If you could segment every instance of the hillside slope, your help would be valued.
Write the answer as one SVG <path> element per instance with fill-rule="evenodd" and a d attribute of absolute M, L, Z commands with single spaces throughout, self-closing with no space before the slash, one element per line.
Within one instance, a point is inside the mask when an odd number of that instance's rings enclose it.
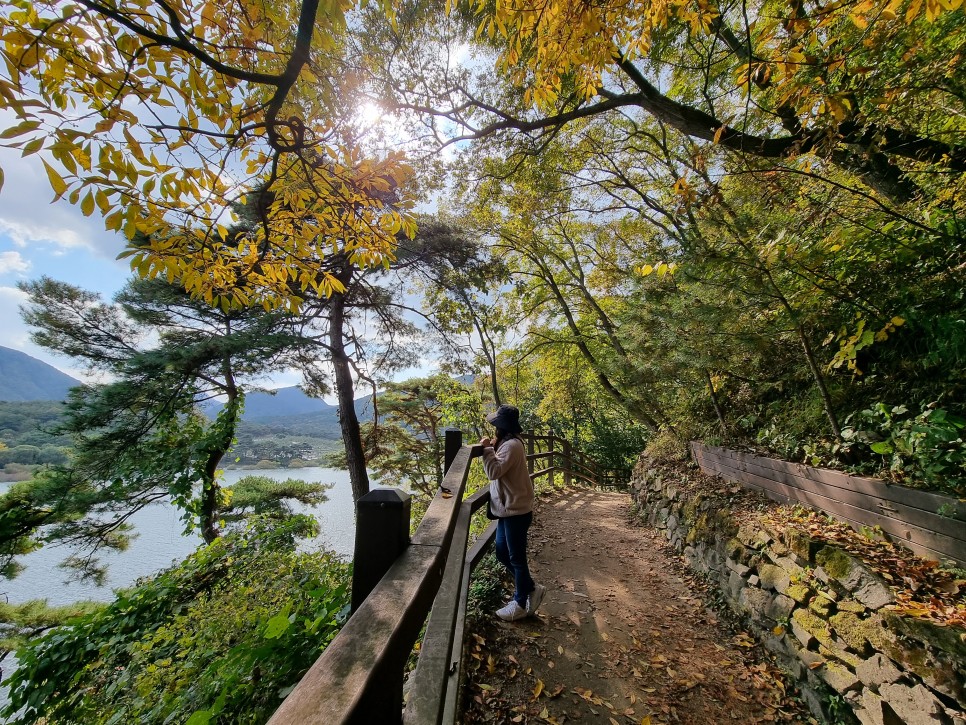
<path fill-rule="evenodd" d="M 25 401 L 63 401 L 66 397 L 69 389 L 82 383 L 49 365 L 22 352 L 4 347 L 0 347 L 0 401 L 20 402 Z"/>

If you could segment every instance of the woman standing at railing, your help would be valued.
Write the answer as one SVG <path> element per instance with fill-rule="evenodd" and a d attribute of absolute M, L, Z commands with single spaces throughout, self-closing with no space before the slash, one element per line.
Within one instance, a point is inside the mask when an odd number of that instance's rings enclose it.
<path fill-rule="evenodd" d="M 502 405 L 486 419 L 497 430 L 494 438 L 484 438 L 479 442 L 483 447 L 483 466 L 490 483 L 490 501 L 488 513 L 498 521 L 495 544 L 497 558 L 513 574 L 515 589 L 513 599 L 495 613 L 504 621 L 514 621 L 535 613 L 543 599 L 545 587 L 535 584 L 530 574 L 527 558 L 527 535 L 533 517 L 534 487 L 527 468 L 525 447 L 519 436 L 522 431 L 519 421 L 519 410 L 514 406 Z"/>

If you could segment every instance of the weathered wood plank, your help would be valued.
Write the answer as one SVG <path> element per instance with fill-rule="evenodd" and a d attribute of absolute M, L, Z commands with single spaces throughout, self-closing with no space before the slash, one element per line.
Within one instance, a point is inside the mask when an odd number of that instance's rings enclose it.
<path fill-rule="evenodd" d="M 482 446 L 463 447 L 443 478 L 442 489 L 436 493 L 419 526 L 412 539 L 413 545 L 439 545 L 450 540 L 456 521 L 456 513 L 461 503 L 471 459 L 482 454 Z"/>
<path fill-rule="evenodd" d="M 406 725 L 439 725 L 448 681 L 447 677 L 464 573 L 464 560 L 473 510 L 470 502 L 462 502 L 454 531 L 447 553 L 442 581 L 436 596 L 423 639 L 416 668 L 411 677 L 409 695 L 404 712 L 403 718 Z"/>
<path fill-rule="evenodd" d="M 891 537 L 932 559 L 950 558 L 960 563 L 966 562 L 966 543 L 906 522 L 843 503 L 828 497 L 751 473 L 724 465 L 721 459 L 710 460 L 703 457 L 699 463 L 704 469 L 737 481 L 750 484 L 756 488 L 780 495 L 786 502 L 797 501 L 819 509 L 844 520 L 857 528 L 864 526 L 878 526 Z"/>
<path fill-rule="evenodd" d="M 723 457 L 754 463 L 763 467 L 785 472 L 832 486 L 876 496 L 897 503 L 935 513 L 941 509 L 949 512 L 944 517 L 966 522 L 966 503 L 954 497 L 932 492 L 908 488 L 871 477 L 857 476 L 838 471 L 818 468 L 802 464 L 757 455 L 752 453 L 711 446 L 695 442 L 692 447 L 696 446 Z"/>
<path fill-rule="evenodd" d="M 760 465 L 760 458 L 741 459 L 721 456 L 716 456 L 716 451 L 706 451 L 701 453 L 704 460 L 717 460 L 732 468 L 761 476 L 873 512 L 879 512 L 886 516 L 966 542 L 966 524 L 939 514 L 851 489 L 826 485 L 814 479 L 793 473 L 789 470 L 781 470 Z"/>
<path fill-rule="evenodd" d="M 269 725 L 336 725 L 367 722 L 363 705 L 368 698 L 381 698 L 384 693 L 372 691 L 372 684 L 379 681 L 379 674 L 395 668 L 402 668 L 422 625 L 439 583 L 441 553 L 437 547 L 411 546 L 397 561 L 269 720 Z"/>
<path fill-rule="evenodd" d="M 270 719 L 270 725 L 366 725 L 384 717 L 386 691 L 385 682 L 399 678 L 442 580 L 444 558 L 456 524 L 455 515 L 463 494 L 471 460 L 482 452 L 479 446 L 461 448 L 444 478 L 443 485 L 452 496 L 438 492 L 426 513 L 409 547 L 397 560 Z M 399 710 L 401 721 L 402 705 L 400 701 Z"/>
<path fill-rule="evenodd" d="M 463 679 L 462 663 L 466 624 L 466 613 L 472 572 L 485 554 L 494 544 L 497 522 L 492 520 L 488 527 L 479 537 L 466 556 L 456 623 L 454 629 L 453 643 L 450 658 L 450 668 L 447 674 L 447 686 L 441 721 L 442 725 L 456 725 L 459 712 L 459 695 Z"/>

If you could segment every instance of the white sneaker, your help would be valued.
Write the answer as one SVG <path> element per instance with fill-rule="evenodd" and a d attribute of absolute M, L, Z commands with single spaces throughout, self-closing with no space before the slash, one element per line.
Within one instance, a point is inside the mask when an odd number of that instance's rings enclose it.
<path fill-rule="evenodd" d="M 529 616 L 535 614 L 542 602 L 545 592 L 545 587 L 539 584 L 535 584 L 535 589 L 529 594 L 527 601 L 526 612 Z"/>
<path fill-rule="evenodd" d="M 526 617 L 528 613 L 527 609 L 523 607 L 515 600 L 511 600 L 507 605 L 497 611 L 496 615 L 504 621 L 515 621 Z"/>

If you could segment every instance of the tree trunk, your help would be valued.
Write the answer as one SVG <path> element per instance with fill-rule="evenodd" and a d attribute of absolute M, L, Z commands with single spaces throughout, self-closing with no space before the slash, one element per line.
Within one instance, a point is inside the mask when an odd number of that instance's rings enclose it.
<path fill-rule="evenodd" d="M 331 312 L 329 336 L 331 354 L 338 405 L 338 414 L 354 502 L 359 500 L 363 495 L 369 492 L 370 488 L 359 421 L 355 410 L 354 391 L 354 383 L 352 378 L 350 360 L 345 351 L 344 333 L 345 321 L 345 294 L 335 293 L 331 300 Z"/>
<path fill-rule="evenodd" d="M 820 394 L 825 412 L 830 423 L 831 430 L 836 439 L 841 439 L 841 432 L 830 396 L 822 374 L 815 360 L 813 352 L 805 332 L 800 324 L 796 324 L 796 328 L 804 351 L 807 363 Z"/>
<path fill-rule="evenodd" d="M 710 397 L 723 434 L 726 438 L 728 435 L 728 429 L 722 408 L 716 392 L 714 386 L 709 370 L 706 367 L 704 371 L 706 378 Z"/>
<path fill-rule="evenodd" d="M 220 487 L 216 479 L 216 473 L 221 461 L 233 443 L 240 413 L 242 398 L 234 384 L 229 370 L 227 392 L 228 399 L 226 405 L 213 424 L 215 438 L 209 442 L 203 477 L 203 486 L 200 517 L 200 526 L 202 538 L 209 544 L 216 540 L 220 535 L 217 525 L 219 514 L 218 508 Z"/>

